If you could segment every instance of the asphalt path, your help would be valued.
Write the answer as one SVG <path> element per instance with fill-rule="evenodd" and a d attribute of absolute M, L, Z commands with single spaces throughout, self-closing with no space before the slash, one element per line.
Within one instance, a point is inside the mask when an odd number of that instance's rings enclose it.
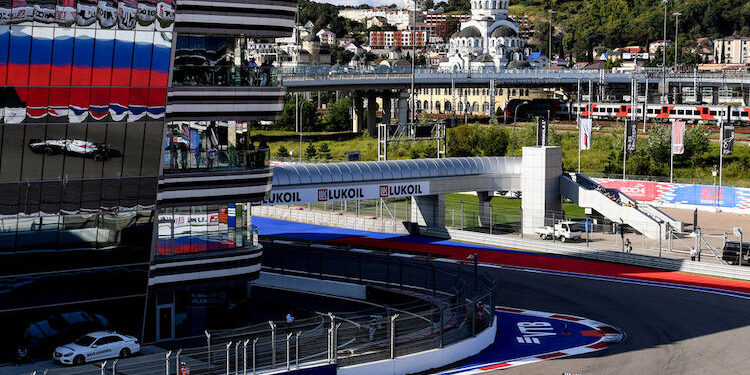
<path fill-rule="evenodd" d="M 573 373 L 585 375 L 592 374 L 749 374 L 750 370 L 746 360 L 750 349 L 750 299 L 679 289 L 525 271 L 482 267 L 499 282 L 496 292 L 498 305 L 542 311 L 573 314 L 616 326 L 625 333 L 626 338 L 621 342 L 601 351 L 581 356 L 551 360 L 493 372 L 497 374 L 554 374 Z"/>

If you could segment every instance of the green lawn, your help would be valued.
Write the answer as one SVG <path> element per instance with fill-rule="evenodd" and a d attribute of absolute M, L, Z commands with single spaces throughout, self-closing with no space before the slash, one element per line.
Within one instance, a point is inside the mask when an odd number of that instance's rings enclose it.
<path fill-rule="evenodd" d="M 461 227 L 475 227 L 479 226 L 478 217 L 479 213 L 478 208 L 478 196 L 469 194 L 448 194 L 446 197 L 446 224 L 450 226 Z M 493 219 L 493 223 L 499 225 L 507 224 L 516 226 L 520 224 L 521 204 L 521 198 L 492 197 L 491 202 Z M 563 203 L 563 209 L 566 218 L 581 219 L 584 217 L 584 209 L 570 202 Z M 462 203 L 463 201 L 463 224 L 461 221 Z"/>

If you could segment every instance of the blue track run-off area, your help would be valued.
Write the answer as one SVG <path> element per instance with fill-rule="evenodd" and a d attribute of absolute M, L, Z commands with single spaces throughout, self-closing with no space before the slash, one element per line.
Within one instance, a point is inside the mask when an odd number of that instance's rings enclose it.
<path fill-rule="evenodd" d="M 595 328 L 583 324 L 552 318 L 501 311 L 495 311 L 498 318 L 498 329 L 494 343 L 479 354 L 464 361 L 454 370 L 449 371 L 442 374 L 461 374 L 478 371 L 486 367 L 519 359 L 541 355 L 548 353 L 563 352 L 568 349 L 594 344 L 601 339 L 600 335 L 595 334 Z"/>

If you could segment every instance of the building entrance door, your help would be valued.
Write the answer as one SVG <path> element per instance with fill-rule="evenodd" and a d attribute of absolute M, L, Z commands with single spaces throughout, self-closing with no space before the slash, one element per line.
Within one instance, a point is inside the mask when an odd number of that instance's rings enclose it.
<path fill-rule="evenodd" d="M 157 341 L 170 340 L 174 338 L 174 304 L 163 304 L 161 305 L 157 305 L 157 323 L 156 327 L 157 331 Z"/>

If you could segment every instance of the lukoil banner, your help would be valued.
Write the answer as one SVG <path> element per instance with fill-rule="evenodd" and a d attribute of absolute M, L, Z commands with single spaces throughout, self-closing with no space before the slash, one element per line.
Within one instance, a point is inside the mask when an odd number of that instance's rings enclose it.
<path fill-rule="evenodd" d="M 264 201 L 262 205 L 294 204 L 301 203 L 310 203 L 332 201 L 354 200 L 388 198 L 405 197 L 427 195 L 429 194 L 429 182 L 407 182 L 405 183 L 375 184 L 334 187 L 325 187 L 296 189 L 272 190 L 268 197 Z"/>

